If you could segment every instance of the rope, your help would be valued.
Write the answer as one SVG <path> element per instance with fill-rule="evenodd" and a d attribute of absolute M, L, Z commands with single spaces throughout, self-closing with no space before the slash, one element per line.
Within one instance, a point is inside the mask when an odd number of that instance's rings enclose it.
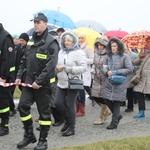
<path fill-rule="evenodd" d="M 7 87 L 15 85 L 15 83 L 8 83 L 0 82 L 0 86 Z M 19 83 L 20 86 L 28 87 L 32 88 L 32 85 L 30 84 L 23 83 Z"/>

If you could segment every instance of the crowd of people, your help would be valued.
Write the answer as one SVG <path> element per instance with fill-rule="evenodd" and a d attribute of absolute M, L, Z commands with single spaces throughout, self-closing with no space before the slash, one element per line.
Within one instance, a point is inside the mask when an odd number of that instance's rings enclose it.
<path fill-rule="evenodd" d="M 15 85 L 7 87 L 0 86 L 0 116 L 1 120 L 0 127 L 0 137 L 9 134 L 9 117 L 13 117 L 17 113 L 16 110 L 18 110 L 20 115 L 20 119 L 23 125 L 24 133 L 22 141 L 17 144 L 17 148 L 20 149 L 25 147 L 29 144 L 37 141 L 33 128 L 33 119 L 30 111 L 33 103 L 36 103 L 38 112 L 39 114 L 35 120 L 39 123 L 39 127 L 36 129 L 40 131 L 38 142 L 34 150 L 44 150 L 48 148 L 47 142 L 48 134 L 51 125 L 56 126 L 64 125 L 63 126 L 60 132 L 63 137 L 75 135 L 76 117 L 84 117 L 86 114 L 85 108 L 86 100 L 86 95 L 99 106 L 100 110 L 99 118 L 94 123 L 94 125 L 101 125 L 107 120 L 108 116 L 113 115 L 110 124 L 107 128 L 109 130 L 116 129 L 118 126 L 120 121 L 123 117 L 120 111 L 121 102 L 127 102 L 127 107 L 124 111 L 128 113 L 133 112 L 134 102 L 138 102 L 139 113 L 132 118 L 136 119 L 145 118 L 145 97 L 150 95 L 150 90 L 149 86 L 150 82 L 149 78 L 150 50 L 150 37 L 147 38 L 145 48 L 141 50 L 139 54 L 135 53 L 132 49 L 126 47 L 124 43 L 119 39 L 115 37 L 109 39 L 103 35 L 97 38 L 93 44 L 94 46 L 94 52 L 89 45 L 84 34 L 75 35 L 70 29 L 66 31 L 62 28 L 58 28 L 55 34 L 52 32 L 50 33 L 47 28 L 47 18 L 43 13 L 39 13 L 36 17 L 32 19 L 34 26 L 34 32 L 31 39 L 29 37 L 27 33 L 23 33 L 19 36 L 16 35 L 12 36 L 4 29 L 2 24 L 0 24 L 0 63 L 1 67 L 0 72 L 0 83 L 15 83 Z M 75 77 L 83 81 L 83 90 L 69 88 L 69 80 L 75 78 Z M 18 106 L 16 109 L 13 99 L 13 97 L 16 86 L 19 86 L 21 93 Z M 133 77 L 140 70 L 140 80 L 136 86 L 130 82 Z M 33 87 L 21 86 L 21 83 L 29 84 Z M 54 122 L 52 123 L 51 115 L 53 116 Z"/>

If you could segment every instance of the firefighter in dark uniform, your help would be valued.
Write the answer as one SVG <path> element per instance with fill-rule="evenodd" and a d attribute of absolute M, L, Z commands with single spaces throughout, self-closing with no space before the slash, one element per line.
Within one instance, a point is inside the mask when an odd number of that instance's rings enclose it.
<path fill-rule="evenodd" d="M 22 58 L 16 81 L 15 82 L 17 86 L 21 81 L 21 78 L 24 72 L 25 69 L 26 71 L 26 76 L 25 83 L 31 84 L 32 88 L 27 87 L 23 87 L 21 97 L 19 103 L 18 109 L 20 114 L 21 120 L 24 126 L 25 132 L 23 141 L 19 142 L 17 146 L 19 149 L 24 147 L 31 143 L 32 143 L 36 142 L 36 138 L 33 132 L 33 120 L 30 112 L 31 106 L 35 101 L 36 103 L 39 114 L 39 123 L 41 128 L 40 133 L 39 141 L 36 147 L 35 146 L 35 150 L 43 150 L 47 149 L 47 138 L 51 123 L 50 97 L 50 84 L 54 82 L 55 82 L 55 68 L 57 63 L 58 57 L 59 45 L 56 39 L 55 39 L 48 33 L 47 24 L 47 17 L 42 13 L 40 13 L 33 19 L 34 23 L 34 32 L 32 38 L 28 43 L 27 50 L 26 48 L 25 54 Z"/>
<path fill-rule="evenodd" d="M 2 24 L 0 22 L 0 82 L 3 83 L 14 82 L 15 78 L 15 60 L 14 45 L 13 40 L 10 34 L 4 29 Z M 10 111 L 9 105 L 9 101 L 8 97 L 9 87 L 6 87 L 0 86 L 0 116 L 1 120 L 0 129 L 0 136 L 3 136 L 9 133 L 8 122 L 9 124 L 9 109 Z"/>

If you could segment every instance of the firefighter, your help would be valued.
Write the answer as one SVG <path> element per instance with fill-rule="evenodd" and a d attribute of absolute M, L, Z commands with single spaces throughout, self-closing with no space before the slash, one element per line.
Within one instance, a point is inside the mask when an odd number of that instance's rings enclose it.
<path fill-rule="evenodd" d="M 14 82 L 15 78 L 15 60 L 14 45 L 13 40 L 10 34 L 4 29 L 2 24 L 0 22 L 0 82 L 3 83 L 10 82 Z M 9 87 L 0 86 L 0 116 L 1 120 L 0 129 L 0 136 L 3 136 L 8 134 L 9 132 L 8 124 L 9 122 L 9 109 L 10 111 L 9 104 L 8 94 L 9 92 Z"/>
<path fill-rule="evenodd" d="M 32 116 L 30 112 L 31 105 L 35 102 L 36 103 L 39 114 L 40 133 L 39 140 L 37 146 L 36 145 L 35 150 L 44 150 L 48 148 L 47 141 L 48 131 L 49 131 L 51 123 L 50 97 L 50 84 L 54 82 L 55 82 L 55 68 L 57 63 L 58 57 L 59 45 L 56 39 L 55 39 L 48 33 L 47 24 L 48 21 L 46 16 L 42 13 L 38 13 L 38 15 L 33 19 L 34 23 L 34 32 L 32 36 L 32 38 L 28 43 L 27 50 L 26 48 L 25 54 L 22 58 L 21 62 L 15 83 L 16 83 L 17 86 L 21 82 L 21 78 L 24 73 L 25 72 L 26 72 L 25 79 L 25 83 L 33 85 L 32 86 L 32 88 L 27 87 L 23 87 L 21 97 L 19 103 L 18 109 L 20 114 L 21 120 L 24 126 L 25 131 L 23 140 L 17 144 L 17 148 L 22 148 L 26 146 L 31 143 L 35 143 L 37 140 L 33 132 L 33 121 Z"/>

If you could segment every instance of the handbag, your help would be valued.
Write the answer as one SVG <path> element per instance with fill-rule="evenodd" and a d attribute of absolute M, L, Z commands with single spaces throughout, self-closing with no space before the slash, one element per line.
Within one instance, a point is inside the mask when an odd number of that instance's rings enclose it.
<path fill-rule="evenodd" d="M 113 75 L 113 76 L 108 77 L 109 81 L 112 85 L 119 85 L 125 82 L 126 78 L 126 76 L 117 75 Z"/>
<path fill-rule="evenodd" d="M 136 75 L 134 75 L 130 82 L 131 83 L 135 85 L 137 85 L 140 81 L 140 75 L 143 67 L 145 63 L 150 56 L 150 54 L 148 55 L 147 56 L 143 61 Z"/>
<path fill-rule="evenodd" d="M 73 78 L 68 80 L 69 85 L 68 88 L 72 90 L 84 90 L 83 81 L 84 80 L 80 80 L 79 77 L 76 76 L 74 77 Z"/>
<path fill-rule="evenodd" d="M 135 85 L 137 85 L 140 81 L 140 77 L 138 75 L 137 73 L 135 76 L 134 75 L 130 82 Z"/>
<path fill-rule="evenodd" d="M 84 85 L 83 80 L 80 80 L 78 76 L 74 76 L 74 77 L 70 79 L 69 76 L 68 72 L 67 74 L 68 78 L 68 89 L 75 90 L 84 90 L 84 86 L 83 83 Z M 64 64 L 66 64 L 66 59 L 64 59 Z M 82 74 L 81 77 L 82 79 Z"/>
<path fill-rule="evenodd" d="M 112 75 L 114 76 L 109 76 L 108 78 L 109 82 L 113 85 L 119 85 L 125 82 L 126 78 L 126 76 L 118 75 Z M 109 64 L 110 62 L 110 68 L 112 69 L 113 64 L 113 60 L 111 58 Z"/>

